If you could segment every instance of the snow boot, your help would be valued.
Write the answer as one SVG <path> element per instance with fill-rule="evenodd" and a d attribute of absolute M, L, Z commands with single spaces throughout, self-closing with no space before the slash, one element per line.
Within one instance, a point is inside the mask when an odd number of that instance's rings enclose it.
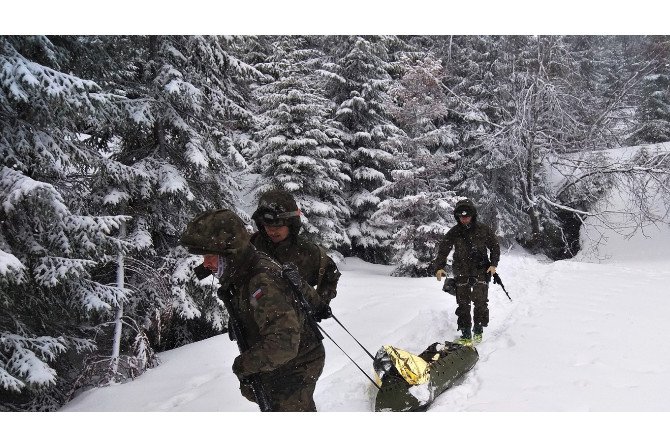
<path fill-rule="evenodd" d="M 469 328 L 463 328 L 462 327 L 461 332 L 462 333 L 460 337 L 456 339 L 456 343 L 467 346 L 471 346 L 472 344 L 472 338 L 471 329 Z"/>
<path fill-rule="evenodd" d="M 481 342 L 483 337 L 483 327 L 475 325 L 473 329 L 473 342 L 476 344 Z"/>

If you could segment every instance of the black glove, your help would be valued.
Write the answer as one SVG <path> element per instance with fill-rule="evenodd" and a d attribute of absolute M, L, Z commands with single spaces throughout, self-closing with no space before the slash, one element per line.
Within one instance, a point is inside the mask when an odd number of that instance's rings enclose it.
<path fill-rule="evenodd" d="M 232 365 L 232 372 L 239 378 L 240 382 L 241 383 L 246 382 L 244 383 L 248 383 L 248 382 L 247 378 L 243 375 L 243 373 L 241 365 L 241 355 L 238 355 L 234 360 L 233 364 Z"/>
<path fill-rule="evenodd" d="M 208 276 L 212 275 L 212 271 L 204 266 L 205 265 L 201 264 L 195 268 L 194 271 L 195 274 L 198 279 L 201 280 L 208 277 Z"/>
<path fill-rule="evenodd" d="M 240 379 L 240 390 L 243 397 L 252 402 L 256 403 L 255 396 L 255 394 L 251 385 L 249 381 L 245 379 Z"/>
<path fill-rule="evenodd" d="M 457 289 L 456 282 L 454 278 L 447 278 L 443 286 L 442 290 L 447 293 L 451 295 L 456 296 Z"/>
<path fill-rule="evenodd" d="M 314 317 L 317 322 L 319 322 L 325 319 L 332 317 L 332 310 L 329 304 L 325 304 L 321 306 L 314 312 Z"/>
<path fill-rule="evenodd" d="M 494 273 L 493 276 L 493 282 L 494 284 L 498 284 L 502 285 L 502 281 L 500 279 L 499 275 L 496 273 Z"/>

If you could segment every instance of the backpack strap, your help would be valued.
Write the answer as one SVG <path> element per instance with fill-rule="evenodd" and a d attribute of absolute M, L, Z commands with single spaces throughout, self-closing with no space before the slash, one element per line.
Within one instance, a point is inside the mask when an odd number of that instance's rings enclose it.
<path fill-rule="evenodd" d="M 313 331 L 315 335 L 319 340 L 324 339 L 314 315 L 314 311 L 301 289 L 303 283 L 296 265 L 292 263 L 286 263 L 282 265 L 282 276 L 288 283 L 294 293 L 295 301 L 299 308 L 305 316 L 305 322 Z"/>

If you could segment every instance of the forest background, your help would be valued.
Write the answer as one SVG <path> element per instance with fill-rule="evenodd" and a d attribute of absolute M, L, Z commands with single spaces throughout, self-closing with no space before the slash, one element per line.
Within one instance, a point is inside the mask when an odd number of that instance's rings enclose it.
<path fill-rule="evenodd" d="M 453 204 L 462 196 L 477 202 L 481 220 L 492 225 L 504 245 L 517 244 L 555 260 L 576 255 L 582 225 L 612 226 L 615 213 L 619 231 L 632 232 L 651 221 L 668 220 L 647 207 L 651 195 L 668 196 L 668 156 L 647 149 L 644 144 L 670 141 L 670 39 L 666 36 L 505 35 L 419 36 L 403 35 L 241 36 L 141 35 L 115 36 L 4 36 L 0 36 L 0 228 L 0 409 L 56 410 L 80 389 L 132 378 L 156 362 L 155 353 L 221 333 L 227 317 L 212 295 L 212 285 L 199 282 L 190 272 L 199 261 L 177 244 L 187 221 L 203 210 L 225 207 L 236 211 L 248 222 L 256 195 L 272 187 L 295 193 L 302 211 L 305 235 L 328 248 L 336 259 L 352 255 L 371 262 L 395 265 L 394 276 L 426 276 L 439 238 L 453 225 Z M 613 187 L 624 188 L 636 198 L 625 209 L 609 210 L 593 206 Z M 642 151 L 614 163 L 603 149 L 642 144 Z"/>

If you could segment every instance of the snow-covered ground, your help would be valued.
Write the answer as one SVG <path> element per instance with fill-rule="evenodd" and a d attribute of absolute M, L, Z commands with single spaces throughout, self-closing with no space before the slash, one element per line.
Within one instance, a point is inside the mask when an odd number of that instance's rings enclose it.
<path fill-rule="evenodd" d="M 670 245 L 670 228 L 659 228 L 653 241 L 630 239 L 612 235 L 600 252 L 606 260 L 549 262 L 515 249 L 503 250 L 499 272 L 513 301 L 509 301 L 498 285 L 490 289 L 491 321 L 478 348 L 480 359 L 461 384 L 440 395 L 429 409 L 429 413 L 452 412 L 444 417 L 421 416 L 438 430 L 447 429 L 454 423 L 476 431 L 482 422 L 505 431 L 522 423 L 526 434 L 542 426 L 544 430 L 566 430 L 561 425 L 568 422 L 571 430 L 585 425 L 589 429 L 602 425 L 600 436 L 613 436 L 612 426 L 622 428 L 640 422 L 638 417 L 624 413 L 595 420 L 579 412 L 670 412 L 670 344 L 667 337 L 670 296 L 666 289 L 670 271 L 667 249 Z M 417 353 L 434 342 L 456 338 L 455 299 L 441 291 L 441 284 L 433 278 L 400 278 L 388 276 L 392 267 L 369 264 L 355 258 L 347 258 L 343 264 L 338 296 L 332 306 L 337 317 L 373 353 L 385 343 Z M 85 392 L 64 407 L 63 412 L 119 411 L 134 412 L 212 411 L 256 412 L 258 408 L 241 397 L 230 365 L 237 354 L 236 345 L 224 335 L 160 354 L 162 364 L 129 383 Z M 376 389 L 329 340 L 325 340 L 327 355 L 325 369 L 317 385 L 315 399 L 320 412 L 359 412 L 353 420 L 345 416 L 344 422 L 364 430 L 381 422 L 359 413 L 372 411 Z M 372 374 L 371 360 L 335 322 L 329 319 L 322 326 L 365 370 Z M 526 413 L 512 419 L 493 412 L 572 412 L 538 421 L 537 416 Z M 453 412 L 487 412 L 473 419 Z M 554 441 L 570 435 L 570 431 L 555 435 Z M 416 424 L 415 419 L 403 419 L 400 424 Z"/>
<path fill-rule="evenodd" d="M 332 441 L 342 435 L 365 444 L 384 441 L 396 443 L 416 434 L 428 442 L 498 443 L 501 438 L 523 445 L 607 444 L 654 442 L 654 433 L 663 428 L 663 413 L 670 410 L 670 343 L 667 338 L 670 303 L 666 282 L 670 281 L 670 226 L 660 225 L 628 238 L 604 229 L 605 238 L 588 231 L 583 232 L 584 249 L 574 260 L 555 262 L 529 255 L 517 248 L 504 249 L 498 271 L 514 301 L 509 301 L 499 286 L 490 286 L 491 321 L 478 348 L 480 359 L 461 383 L 437 398 L 426 414 L 403 416 L 391 430 L 396 415 L 370 413 L 374 404 L 375 388 L 338 348 L 326 339 L 326 366 L 314 393 L 320 417 L 280 415 L 266 416 L 254 415 L 258 407 L 242 398 L 230 366 L 237 353 L 236 345 L 224 335 L 160 354 L 161 364 L 130 383 L 85 392 L 66 405 L 60 412 L 89 420 L 91 412 L 144 412 L 138 419 L 144 421 L 148 412 L 162 412 L 148 419 L 200 426 L 206 432 L 241 427 L 248 432 L 261 422 L 271 429 L 256 431 L 255 436 L 277 443 L 293 443 L 285 422 L 311 436 Z M 388 276 L 393 267 L 369 264 L 352 257 L 340 264 L 342 275 L 333 308 L 337 317 L 373 353 L 386 343 L 418 354 L 434 341 L 451 340 L 456 337 L 455 299 L 441 291 L 441 284 L 433 278 L 400 278 Z M 332 319 L 321 325 L 372 376 L 371 360 Z M 139 415 L 126 413 L 105 413 L 105 418 L 121 418 L 123 424 L 133 426 Z M 211 412 L 195 416 L 179 412 Z M 175 441 L 179 437 L 172 433 L 166 440 Z M 603 243 L 594 250 L 596 239 Z"/>
<path fill-rule="evenodd" d="M 492 286 L 490 293 L 491 322 L 479 347 L 480 360 L 463 383 L 437 398 L 430 411 L 670 411 L 670 345 L 665 338 L 670 301 L 664 282 L 670 280 L 670 263 L 662 251 L 641 253 L 634 261 L 598 263 L 567 261 L 547 262 L 515 250 L 504 252 L 498 270 L 513 300 L 509 301 L 499 286 Z M 389 276 L 390 267 L 371 264 L 349 257 L 341 266 L 342 276 L 333 309 L 340 321 L 374 354 L 384 343 L 418 353 L 434 342 L 456 338 L 455 299 L 443 292 L 435 278 L 399 278 Z M 224 335 L 160 354 L 162 364 L 129 383 L 88 391 L 65 406 L 63 411 L 257 411 L 257 407 L 241 397 L 230 365 L 237 354 L 237 346 Z M 326 366 L 317 386 L 315 398 L 319 411 L 371 411 L 376 389 L 329 340 L 324 341 L 327 353 Z M 372 374 L 371 360 L 333 320 L 324 321 L 323 327 L 362 367 Z"/>

